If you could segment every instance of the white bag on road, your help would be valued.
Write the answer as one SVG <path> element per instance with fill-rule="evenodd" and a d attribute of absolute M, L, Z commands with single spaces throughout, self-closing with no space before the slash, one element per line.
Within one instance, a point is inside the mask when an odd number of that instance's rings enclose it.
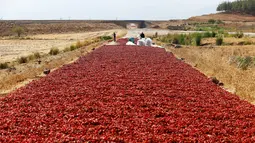
<path fill-rule="evenodd" d="M 137 41 L 137 43 L 138 46 L 145 46 L 146 44 L 145 43 L 145 39 L 143 38 Z"/>
<path fill-rule="evenodd" d="M 146 38 L 145 42 L 146 46 L 152 46 L 152 40 L 150 38 Z"/>

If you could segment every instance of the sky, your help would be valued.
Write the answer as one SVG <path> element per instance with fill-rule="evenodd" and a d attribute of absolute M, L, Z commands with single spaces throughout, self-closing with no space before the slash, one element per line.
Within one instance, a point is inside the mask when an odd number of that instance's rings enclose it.
<path fill-rule="evenodd" d="M 184 19 L 188 18 L 192 16 L 196 16 L 206 14 L 215 13 L 218 4 L 225 0 L 127 0 L 70 0 L 0 0 L 0 19 L 9 20 L 42 20 L 53 19 L 57 20 L 62 19 L 73 19 L 110 20 L 161 20 L 180 19 Z"/>

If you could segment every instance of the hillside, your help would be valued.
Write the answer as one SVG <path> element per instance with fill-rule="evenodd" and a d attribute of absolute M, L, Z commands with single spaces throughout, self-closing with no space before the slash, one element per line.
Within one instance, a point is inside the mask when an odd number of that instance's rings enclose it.
<path fill-rule="evenodd" d="M 245 14 L 233 13 L 215 13 L 217 14 L 213 14 L 198 16 L 192 17 L 187 20 L 196 21 L 208 21 L 210 19 L 220 20 L 224 21 L 241 22 L 255 22 L 255 16 Z"/>
<path fill-rule="evenodd" d="M 60 33 L 87 32 L 103 30 L 115 29 L 119 29 L 124 28 L 111 22 L 103 21 L 89 21 L 83 20 L 85 21 L 79 20 L 72 20 L 68 21 L 62 20 L 25 20 L 7 21 L 2 21 L 4 20 L 0 21 L 0 36 L 10 36 L 14 34 L 12 31 L 13 27 L 18 26 L 22 26 L 25 31 L 25 35 L 45 34 Z"/>

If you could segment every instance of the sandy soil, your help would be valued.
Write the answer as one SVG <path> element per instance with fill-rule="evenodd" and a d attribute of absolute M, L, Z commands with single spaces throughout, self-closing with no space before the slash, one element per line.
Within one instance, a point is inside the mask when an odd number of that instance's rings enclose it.
<path fill-rule="evenodd" d="M 78 33 L 60 34 L 48 34 L 32 36 L 27 36 L 32 39 L 34 40 L 0 40 L 0 63 L 13 61 L 14 60 L 19 57 L 24 56 L 37 52 L 44 53 L 48 53 L 51 48 L 55 47 L 60 49 L 61 50 L 75 43 L 79 40 L 84 40 L 87 38 L 91 38 L 104 35 L 112 35 L 113 32 L 117 32 L 117 34 L 123 31 L 124 30 L 120 30 L 116 29 L 117 30 L 110 30 L 95 32 Z"/>

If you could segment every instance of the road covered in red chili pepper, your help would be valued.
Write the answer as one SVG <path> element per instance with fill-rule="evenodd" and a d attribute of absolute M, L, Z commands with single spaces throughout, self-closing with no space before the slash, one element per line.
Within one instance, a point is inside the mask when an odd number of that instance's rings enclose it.
<path fill-rule="evenodd" d="M 213 83 L 204 75 L 190 66 L 181 61 L 176 59 L 171 53 L 168 53 L 163 49 L 148 47 L 128 46 L 120 45 L 118 46 L 104 46 L 81 58 L 73 64 L 66 65 L 43 78 L 32 82 L 25 87 L 21 88 L 5 97 L 0 100 L 0 142 L 112 142 L 230 142 L 255 142 L 255 107 L 249 103 L 241 100 L 236 96 L 225 91 Z"/>

